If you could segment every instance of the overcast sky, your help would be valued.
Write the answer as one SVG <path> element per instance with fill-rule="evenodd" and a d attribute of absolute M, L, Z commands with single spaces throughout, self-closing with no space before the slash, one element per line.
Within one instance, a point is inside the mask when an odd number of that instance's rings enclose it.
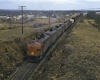
<path fill-rule="evenodd" d="M 96 8 L 100 8 L 100 0 L 0 0 L 0 9 L 19 9 L 18 6 L 26 6 L 25 10 L 74 10 L 89 9 Z"/>

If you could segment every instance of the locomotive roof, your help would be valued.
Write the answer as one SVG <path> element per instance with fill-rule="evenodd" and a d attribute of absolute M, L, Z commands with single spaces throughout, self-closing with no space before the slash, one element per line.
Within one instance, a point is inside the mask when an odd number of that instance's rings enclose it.
<path fill-rule="evenodd" d="M 39 38 L 39 41 L 43 42 L 49 38 L 50 36 L 51 35 L 44 34 L 44 38 L 43 36 L 40 40 Z"/>
<path fill-rule="evenodd" d="M 50 36 L 50 35 L 54 35 L 52 34 L 56 33 L 57 30 L 52 29 L 54 30 L 50 31 L 49 30 L 44 33 L 44 38 L 43 36 L 40 40 L 39 38 L 39 41 L 43 42 L 47 40 Z"/>
<path fill-rule="evenodd" d="M 62 24 L 61 27 L 64 27 L 65 25 L 66 24 Z"/>
<path fill-rule="evenodd" d="M 58 30 L 62 28 L 63 27 L 56 27 L 52 29 L 57 30 Z"/>
<path fill-rule="evenodd" d="M 65 24 L 65 25 L 69 23 L 69 22 L 68 20 Z"/>
<path fill-rule="evenodd" d="M 57 30 L 52 29 L 52 31 L 49 30 L 44 33 L 48 35 L 54 35 L 52 34 L 56 33 Z"/>

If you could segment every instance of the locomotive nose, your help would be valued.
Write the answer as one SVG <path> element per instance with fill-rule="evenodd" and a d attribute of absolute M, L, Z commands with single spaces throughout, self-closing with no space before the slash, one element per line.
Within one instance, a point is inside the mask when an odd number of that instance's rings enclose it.
<path fill-rule="evenodd" d="M 36 42 L 32 41 L 34 42 L 29 42 L 31 43 L 27 45 L 27 55 L 30 56 L 40 56 L 41 54 L 41 49 L 42 47 L 40 42 Z"/>

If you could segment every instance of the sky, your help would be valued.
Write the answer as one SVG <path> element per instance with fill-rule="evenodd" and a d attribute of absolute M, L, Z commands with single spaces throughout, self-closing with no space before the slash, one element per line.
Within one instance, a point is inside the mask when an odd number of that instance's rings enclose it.
<path fill-rule="evenodd" d="M 100 0 L 0 0 L 0 9 L 20 9 L 19 5 L 20 6 L 27 6 L 23 9 L 28 10 L 90 10 L 100 8 Z"/>

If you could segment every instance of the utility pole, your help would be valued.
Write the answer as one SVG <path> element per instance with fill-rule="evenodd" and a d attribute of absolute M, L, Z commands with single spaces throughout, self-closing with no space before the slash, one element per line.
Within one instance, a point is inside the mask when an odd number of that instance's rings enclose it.
<path fill-rule="evenodd" d="M 50 28 L 50 10 L 49 12 L 49 30 Z"/>
<path fill-rule="evenodd" d="M 27 6 L 18 6 L 21 7 L 21 11 L 22 19 L 22 35 L 23 33 L 23 8 Z"/>

